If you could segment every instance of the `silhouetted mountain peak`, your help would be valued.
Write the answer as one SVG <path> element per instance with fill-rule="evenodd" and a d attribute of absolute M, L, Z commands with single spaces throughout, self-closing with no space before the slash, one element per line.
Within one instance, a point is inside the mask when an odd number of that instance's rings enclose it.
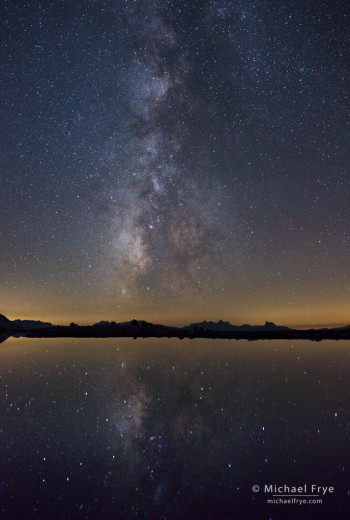
<path fill-rule="evenodd" d="M 1 314 L 0 315 L 0 323 L 11 323 L 11 322 L 8 318 Z"/>
<path fill-rule="evenodd" d="M 217 323 L 212 321 L 207 322 L 209 321 L 204 320 L 203 322 L 195 323 L 193 323 L 187 326 L 183 327 L 184 330 L 199 330 L 204 329 L 202 330 L 221 331 L 225 331 L 236 330 L 237 326 L 232 325 L 228 322 L 224 322 L 223 320 L 219 320 Z"/>
<path fill-rule="evenodd" d="M 7 331 L 18 330 L 18 327 L 10 320 L 6 317 L 4 315 L 0 314 L 0 331 Z"/>
<path fill-rule="evenodd" d="M 272 328 L 279 328 L 272 322 L 266 321 L 264 327 L 265 328 L 271 329 Z"/>

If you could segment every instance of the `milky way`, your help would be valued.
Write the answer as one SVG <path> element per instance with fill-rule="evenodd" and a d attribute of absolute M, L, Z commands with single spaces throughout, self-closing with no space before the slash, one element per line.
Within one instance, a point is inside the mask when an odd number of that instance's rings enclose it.
<path fill-rule="evenodd" d="M 109 194 L 110 242 L 116 281 L 123 295 L 135 295 L 135 289 L 145 297 L 150 289 L 153 297 L 159 292 L 201 291 L 208 277 L 213 276 L 213 258 L 222 264 L 232 252 L 233 242 L 227 251 L 226 243 L 230 238 L 234 243 L 234 220 L 231 220 L 232 227 L 221 228 L 222 218 L 225 213 L 232 218 L 234 214 L 225 202 L 223 182 L 216 182 L 204 157 L 205 142 L 201 129 L 195 128 L 198 121 L 212 117 L 209 113 L 217 111 L 215 104 L 207 106 L 203 94 L 192 89 L 195 64 L 188 45 L 182 45 L 181 37 L 171 24 L 165 21 L 170 9 L 169 2 L 142 5 L 133 11 L 126 10 L 126 26 L 141 43 L 141 47 L 132 50 L 126 64 L 122 82 L 123 126 L 108 139 L 104 158 L 110 180 L 107 184 Z"/>
<path fill-rule="evenodd" d="M 227 319 L 235 322 L 273 320 L 287 324 L 347 323 L 350 308 L 349 263 L 348 83 L 349 5 L 345 2 L 202 1 L 100 1 L 76 3 L 5 2 L 1 20 L 4 55 L 1 78 L 3 104 L 1 162 L 1 295 L 6 304 L 0 311 L 11 317 L 40 317 L 55 320 L 129 319 L 133 317 L 177 323 L 190 319 Z"/>

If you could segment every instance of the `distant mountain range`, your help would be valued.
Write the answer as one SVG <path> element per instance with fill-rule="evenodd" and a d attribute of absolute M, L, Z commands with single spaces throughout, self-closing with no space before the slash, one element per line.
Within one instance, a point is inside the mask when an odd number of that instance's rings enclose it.
<path fill-rule="evenodd" d="M 271 322 L 266 321 L 265 325 L 259 326 L 254 326 L 246 324 L 239 326 L 233 325 L 228 322 L 220 320 L 219 322 L 205 321 L 198 323 L 194 323 L 187 326 L 183 327 L 183 330 L 190 331 L 202 330 L 213 331 L 219 331 L 223 332 L 230 331 L 259 331 L 282 330 L 290 330 L 290 327 L 278 326 Z"/>
<path fill-rule="evenodd" d="M 57 336 L 61 335 L 70 336 L 83 335 L 92 336 L 116 336 L 120 335 L 139 336 L 145 334 L 149 336 L 158 335 L 164 335 L 184 337 L 249 337 L 258 335 L 262 337 L 299 337 L 303 335 L 322 334 L 328 338 L 330 334 L 349 337 L 350 325 L 329 329 L 308 329 L 303 331 L 276 325 L 272 322 L 266 321 L 264 325 L 254 325 L 244 324 L 239 326 L 220 320 L 218 322 L 206 321 L 195 323 L 182 327 L 173 327 L 150 323 L 143 320 L 134 320 L 120 323 L 105 321 L 101 321 L 90 326 L 80 326 L 72 323 L 68 326 L 57 326 L 47 322 L 32 320 L 22 320 L 18 319 L 11 321 L 0 313 L 0 334 L 7 335 L 16 334 L 37 334 L 43 336 Z"/>
<path fill-rule="evenodd" d="M 147 322 L 143 320 L 138 320 L 134 319 L 126 322 L 119 322 L 117 323 L 113 321 L 112 322 L 106 321 L 101 321 L 91 326 L 96 327 L 105 327 L 114 326 L 123 327 L 136 326 L 145 327 L 160 326 L 164 328 L 178 329 L 178 327 L 172 327 L 161 325 L 154 325 L 153 323 Z"/>
<path fill-rule="evenodd" d="M 290 328 L 282 326 L 278 326 L 271 322 L 266 321 L 265 325 L 259 326 L 253 326 L 246 324 L 239 326 L 233 325 L 226 321 L 219 320 L 217 323 L 212 321 L 205 321 L 198 323 L 193 323 L 187 326 L 181 327 L 172 327 L 161 325 L 156 325 L 165 328 L 181 330 L 188 332 L 189 331 L 219 331 L 223 332 L 234 331 L 256 331 L 279 330 L 291 330 Z M 129 326 L 141 326 L 146 327 L 155 326 L 154 324 L 141 320 L 131 320 L 133 321 L 119 323 L 104 321 L 99 322 L 92 326 L 100 327 L 117 325 L 122 327 Z"/>

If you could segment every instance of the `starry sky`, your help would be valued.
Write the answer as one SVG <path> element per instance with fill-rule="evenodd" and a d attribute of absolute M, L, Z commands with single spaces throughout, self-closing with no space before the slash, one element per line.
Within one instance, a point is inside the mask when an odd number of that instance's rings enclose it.
<path fill-rule="evenodd" d="M 1 10 L 1 89 L 0 312 L 9 317 L 90 323 L 104 319 L 120 321 L 136 318 L 176 325 L 204 319 L 224 319 L 236 324 L 272 321 L 285 325 L 300 326 L 350 324 L 349 88 L 349 5 L 347 1 L 213 0 L 202 1 L 134 0 L 30 1 L 4 0 Z"/>

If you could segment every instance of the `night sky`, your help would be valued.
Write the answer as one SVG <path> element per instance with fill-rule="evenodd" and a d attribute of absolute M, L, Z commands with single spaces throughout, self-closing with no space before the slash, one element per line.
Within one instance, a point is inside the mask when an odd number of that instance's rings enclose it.
<path fill-rule="evenodd" d="M 60 324 L 72 320 L 82 323 L 136 318 L 169 324 L 184 324 L 203 319 L 224 319 L 236 324 L 274 321 L 279 324 L 300 326 L 350 323 L 349 74 L 349 1 L 254 0 L 182 1 L 155 0 L 3 1 L 1 11 L 1 133 L 0 276 L 1 312 L 10 318 L 46 319 Z"/>

